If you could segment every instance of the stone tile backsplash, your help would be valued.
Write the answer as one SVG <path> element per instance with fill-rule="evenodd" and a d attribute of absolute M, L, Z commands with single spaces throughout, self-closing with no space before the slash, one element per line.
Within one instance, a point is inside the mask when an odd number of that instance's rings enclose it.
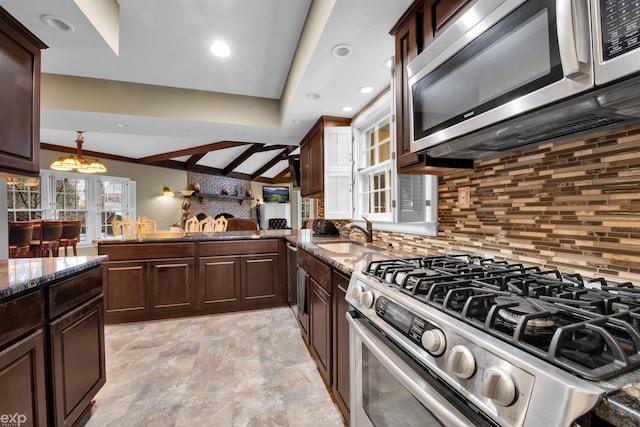
<path fill-rule="evenodd" d="M 378 241 L 420 253 L 471 252 L 491 257 L 536 264 L 589 275 L 613 276 L 640 284 L 640 127 L 613 132 L 596 138 L 564 143 L 547 144 L 501 157 L 478 161 L 474 170 L 443 176 L 439 179 L 439 216 L 440 230 L 437 237 L 381 232 L 375 232 Z"/>

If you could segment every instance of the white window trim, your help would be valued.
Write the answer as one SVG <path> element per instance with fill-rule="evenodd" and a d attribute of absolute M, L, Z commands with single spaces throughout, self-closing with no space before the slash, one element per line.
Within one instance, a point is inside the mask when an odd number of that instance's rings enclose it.
<path fill-rule="evenodd" d="M 41 219 L 57 219 L 57 212 L 55 202 L 55 182 L 56 178 L 81 178 L 87 180 L 86 209 L 86 222 L 85 226 L 86 234 L 86 239 L 78 243 L 78 247 L 87 247 L 94 246 L 93 240 L 102 238 L 100 217 L 101 213 L 98 187 L 103 180 L 110 181 L 118 181 L 123 183 L 123 196 L 125 200 L 123 204 L 123 214 L 132 218 L 136 218 L 136 206 L 135 181 L 122 177 L 83 174 L 74 172 L 62 172 L 45 169 L 40 171 L 41 205 Z"/>
<path fill-rule="evenodd" d="M 427 208 L 426 221 L 397 223 L 399 215 L 397 179 L 396 154 L 395 149 L 396 134 L 395 115 L 391 113 L 394 111 L 393 92 L 389 91 L 384 94 L 368 109 L 355 118 L 352 124 L 354 135 L 354 151 L 357 152 L 361 142 L 363 128 L 369 127 L 383 118 L 385 114 L 390 114 L 392 162 L 391 173 L 391 191 L 392 209 L 391 215 L 382 218 L 377 215 L 369 214 L 368 219 L 372 221 L 374 230 L 432 236 L 438 235 L 439 227 L 437 220 L 437 178 L 430 182 L 432 189 L 436 194 L 436 200 L 431 200 L 431 206 Z M 359 155 L 354 163 L 353 178 L 357 189 L 354 193 L 353 199 L 354 207 L 354 213 L 352 220 L 355 224 L 363 226 L 366 224 L 361 219 L 361 205 L 359 199 L 361 192 L 362 184 L 358 178 L 358 162 L 362 162 Z"/>

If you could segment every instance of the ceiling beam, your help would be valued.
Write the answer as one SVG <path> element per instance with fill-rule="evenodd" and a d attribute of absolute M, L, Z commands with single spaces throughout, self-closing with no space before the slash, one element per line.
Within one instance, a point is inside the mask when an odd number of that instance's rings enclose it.
<path fill-rule="evenodd" d="M 251 144 L 251 142 L 229 141 L 221 141 L 214 143 L 192 148 L 181 150 L 140 158 L 136 161 L 143 164 L 152 163 L 177 157 L 188 156 L 204 153 L 205 154 L 209 152 L 233 147 Z"/>
<path fill-rule="evenodd" d="M 255 153 L 259 151 L 262 151 L 261 148 L 265 148 L 256 144 L 246 150 L 226 166 L 222 171 L 222 175 L 227 175 L 233 171 L 237 167 L 250 157 Z"/>
<path fill-rule="evenodd" d="M 190 157 L 185 163 L 185 170 L 189 170 L 194 166 L 196 165 L 198 161 L 202 159 L 207 153 L 201 153 L 199 154 L 195 154 Z"/>
<path fill-rule="evenodd" d="M 82 151 L 83 156 L 99 157 L 103 159 L 115 160 L 120 161 L 134 163 L 138 161 L 133 158 L 118 155 L 114 155 L 93 151 L 83 150 Z M 57 145 L 44 142 L 40 142 L 40 148 L 46 150 L 68 153 L 77 154 L 77 147 L 70 147 Z"/>
<path fill-rule="evenodd" d="M 277 163 L 282 160 L 286 160 L 288 156 L 288 152 L 285 148 L 280 154 L 276 156 L 251 175 L 251 179 L 253 180 L 258 177 L 262 175 L 263 173 L 267 171 Z"/>

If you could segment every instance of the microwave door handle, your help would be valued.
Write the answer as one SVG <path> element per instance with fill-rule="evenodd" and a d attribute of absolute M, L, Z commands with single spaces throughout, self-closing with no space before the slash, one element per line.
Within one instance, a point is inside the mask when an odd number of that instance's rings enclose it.
<path fill-rule="evenodd" d="M 581 68 L 581 64 L 587 64 L 590 56 L 589 31 L 589 19 L 588 6 L 585 0 L 556 0 L 556 22 L 560 59 L 563 68 L 564 76 L 568 78 L 574 78 L 584 74 Z"/>

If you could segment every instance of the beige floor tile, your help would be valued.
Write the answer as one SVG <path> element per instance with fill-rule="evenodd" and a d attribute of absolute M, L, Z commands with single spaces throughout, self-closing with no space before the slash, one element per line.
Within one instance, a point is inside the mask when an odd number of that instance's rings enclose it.
<path fill-rule="evenodd" d="M 301 339 L 297 324 L 289 308 L 274 309 L 119 325 L 108 325 L 105 332 L 107 351 L 107 383 L 96 397 L 96 404 L 87 426 L 166 426 L 311 427 L 343 427 L 342 418 L 331 399 L 309 354 Z"/>

